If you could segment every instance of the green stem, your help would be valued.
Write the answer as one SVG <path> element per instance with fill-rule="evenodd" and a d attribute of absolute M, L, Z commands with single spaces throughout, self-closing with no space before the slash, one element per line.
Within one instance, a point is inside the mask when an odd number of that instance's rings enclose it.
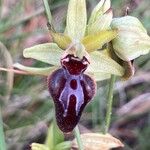
<path fill-rule="evenodd" d="M 111 75 L 111 79 L 110 80 L 108 92 L 107 103 L 107 107 L 106 118 L 105 125 L 105 129 L 104 133 L 106 134 L 108 131 L 110 125 L 112 110 L 113 96 L 113 89 L 116 77 L 115 75 Z"/>
<path fill-rule="evenodd" d="M 44 5 L 46 14 L 47 15 L 48 23 L 52 24 L 52 17 L 49 5 L 47 0 L 43 0 Z"/>
<path fill-rule="evenodd" d="M 1 112 L 1 107 L 0 110 L 0 150 L 6 150 L 6 146 L 5 141 L 3 128 L 3 124 Z"/>
<path fill-rule="evenodd" d="M 80 132 L 78 126 L 76 126 L 74 130 L 75 137 L 76 137 L 79 149 L 80 150 L 85 150 L 83 148 L 83 144 L 80 136 Z"/>

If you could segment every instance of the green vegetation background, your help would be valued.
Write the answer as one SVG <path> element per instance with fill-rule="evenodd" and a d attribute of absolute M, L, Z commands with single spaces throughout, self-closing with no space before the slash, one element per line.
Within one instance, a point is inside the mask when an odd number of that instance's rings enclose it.
<path fill-rule="evenodd" d="M 16 150 L 26 150 L 29 144 L 33 142 L 44 142 L 47 132 L 48 127 L 51 123 L 53 116 L 54 108 L 52 99 L 51 99 L 47 90 L 46 78 L 36 76 L 14 75 L 14 83 L 12 91 L 10 92 L 8 87 L 11 87 L 12 83 L 12 74 L 10 73 L 9 75 L 4 72 L 0 72 L 0 103 L 2 107 L 2 113 L 7 146 L 9 150 L 15 149 Z M 117 113 L 120 108 L 133 99 L 149 92 L 150 90 L 150 59 L 150 55 L 139 57 L 135 62 L 136 74 L 132 79 L 125 84 L 118 80 L 116 85 L 113 108 L 113 117 L 110 131 L 114 136 L 118 136 L 125 144 L 125 150 L 150 150 L 150 145 L 149 141 L 150 135 L 150 111 L 144 106 L 144 110 L 142 106 L 150 105 L 150 98 L 148 103 L 141 99 L 140 105 L 129 112 L 130 116 L 126 118 L 122 115 Z M 12 58 L 13 62 L 19 62 L 25 65 L 41 67 L 46 65 L 43 63 L 28 59 L 24 59 L 22 55 L 23 49 L 34 45 L 51 41 L 51 38 L 48 32 L 46 25 L 47 22 L 44 13 L 44 9 L 42 1 L 36 0 L 21 0 L 23 1 L 15 0 L 0 0 L 0 40 L 7 48 Z M 94 100 L 88 105 L 81 118 L 80 124 L 83 131 L 102 132 L 104 125 L 104 121 L 106 102 L 106 95 L 107 81 L 98 83 L 98 91 Z M 127 5 L 129 8 L 129 14 L 138 17 L 147 29 L 150 35 L 150 0 L 112 0 L 112 6 L 114 10 L 114 17 L 124 16 Z M 54 19 L 54 23 L 58 31 L 62 31 L 65 24 L 65 20 L 68 0 L 51 0 L 50 5 Z M 10 58 L 5 52 L 0 51 L 0 67 L 7 67 L 11 65 Z M 87 0 L 88 15 L 99 0 Z M 133 111 L 139 112 L 135 115 L 132 115 Z M 118 89 L 117 85 L 122 87 Z"/>

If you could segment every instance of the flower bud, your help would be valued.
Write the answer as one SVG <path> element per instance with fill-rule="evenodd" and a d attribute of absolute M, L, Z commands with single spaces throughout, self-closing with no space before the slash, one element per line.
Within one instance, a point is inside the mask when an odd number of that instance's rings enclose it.
<path fill-rule="evenodd" d="M 116 18 L 112 20 L 111 27 L 117 29 L 118 29 L 118 36 L 112 41 L 115 52 L 122 60 L 129 61 L 134 59 L 140 56 L 140 55 L 144 55 L 148 53 L 150 49 L 150 38 L 148 35 L 146 30 L 138 19 L 134 17 L 130 16 L 124 16 L 126 17 Z"/>

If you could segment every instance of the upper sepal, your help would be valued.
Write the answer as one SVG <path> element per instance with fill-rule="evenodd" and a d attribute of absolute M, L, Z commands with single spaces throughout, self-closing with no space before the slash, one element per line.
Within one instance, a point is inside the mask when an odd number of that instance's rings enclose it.
<path fill-rule="evenodd" d="M 66 30 L 69 37 L 73 40 L 79 40 L 84 37 L 85 32 L 86 28 L 87 18 L 86 5 L 86 1 L 84 0 L 70 0 L 69 2 L 67 15 Z"/>

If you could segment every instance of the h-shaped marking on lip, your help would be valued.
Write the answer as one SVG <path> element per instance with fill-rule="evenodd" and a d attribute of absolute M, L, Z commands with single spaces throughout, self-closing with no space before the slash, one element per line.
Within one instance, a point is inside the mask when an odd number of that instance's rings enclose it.
<path fill-rule="evenodd" d="M 74 95 L 76 99 L 76 116 L 78 116 L 78 114 L 82 105 L 84 102 L 84 95 L 83 90 L 81 85 L 80 80 L 82 80 L 82 75 L 76 75 L 78 76 L 72 75 L 71 75 L 67 77 L 67 82 L 66 80 L 65 86 L 60 95 L 59 100 L 62 104 L 64 109 L 64 113 L 63 116 L 66 117 L 67 115 L 69 105 L 70 101 L 71 94 L 72 95 Z M 70 85 L 70 83 L 72 80 L 76 80 L 77 84 L 77 88 L 76 89 L 72 89 Z"/>

